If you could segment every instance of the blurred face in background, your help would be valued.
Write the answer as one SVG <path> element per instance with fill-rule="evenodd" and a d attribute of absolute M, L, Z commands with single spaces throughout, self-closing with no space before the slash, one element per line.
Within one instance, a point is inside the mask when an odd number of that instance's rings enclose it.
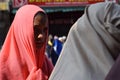
<path fill-rule="evenodd" d="M 42 12 L 39 12 L 35 15 L 33 24 L 34 26 L 34 37 L 36 45 L 37 48 L 41 48 L 46 42 L 47 38 L 48 24 L 47 14 L 46 16 L 46 14 Z"/>

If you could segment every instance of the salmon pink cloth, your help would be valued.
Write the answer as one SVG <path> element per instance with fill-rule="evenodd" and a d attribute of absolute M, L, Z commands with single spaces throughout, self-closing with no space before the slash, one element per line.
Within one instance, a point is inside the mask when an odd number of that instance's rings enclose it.
<path fill-rule="evenodd" d="M 35 66 L 39 71 L 39 72 L 38 76 L 41 78 L 34 80 L 47 80 L 49 77 L 53 68 L 53 66 L 50 61 L 49 61 L 45 55 L 45 51 L 47 39 L 46 42 L 45 41 L 44 46 L 42 48 L 38 49 L 35 47 L 34 36 L 33 25 L 34 15 L 39 11 L 45 12 L 43 10 L 37 6 L 33 5 L 26 5 L 22 7 L 17 11 L 17 12 L 8 32 L 7 36 L 0 53 L 0 80 L 25 80 L 29 77 L 33 75 L 29 75 Z M 32 80 L 34 79 L 30 79 L 28 80 Z"/>

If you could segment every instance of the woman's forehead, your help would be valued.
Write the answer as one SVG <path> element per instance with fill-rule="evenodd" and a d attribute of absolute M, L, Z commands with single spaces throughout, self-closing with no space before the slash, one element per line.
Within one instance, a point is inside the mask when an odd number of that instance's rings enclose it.
<path fill-rule="evenodd" d="M 34 25 L 37 25 L 41 23 L 42 16 L 40 15 L 36 15 L 34 18 Z"/>

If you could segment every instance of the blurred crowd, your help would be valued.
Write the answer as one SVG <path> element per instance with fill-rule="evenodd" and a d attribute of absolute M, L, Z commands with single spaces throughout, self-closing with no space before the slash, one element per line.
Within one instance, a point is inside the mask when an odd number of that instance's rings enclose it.
<path fill-rule="evenodd" d="M 54 35 L 54 36 L 51 34 L 49 34 L 48 39 L 48 41 L 46 49 L 46 54 L 53 64 L 55 67 L 55 65 L 60 54 L 63 46 L 66 40 L 66 36 L 63 36 L 65 35 L 58 37 L 60 36 Z"/>

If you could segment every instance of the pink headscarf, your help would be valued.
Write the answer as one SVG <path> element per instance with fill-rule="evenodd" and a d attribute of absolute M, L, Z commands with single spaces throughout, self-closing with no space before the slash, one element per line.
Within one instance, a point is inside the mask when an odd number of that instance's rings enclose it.
<path fill-rule="evenodd" d="M 26 80 L 26 79 L 29 75 L 31 71 L 35 66 L 36 68 L 41 70 L 40 77 L 41 75 L 41 79 L 37 79 L 40 80 L 47 80 L 53 68 L 52 64 L 49 62 L 45 55 L 46 41 L 44 45 L 41 49 L 36 49 L 34 41 L 34 37 L 33 24 L 34 15 L 39 11 L 45 12 L 42 9 L 37 6 L 33 5 L 25 5 L 18 10 L 16 14 L 13 22 L 8 33 L 5 41 L 2 48 L 0 55 L 0 80 Z M 46 79 L 42 78 L 45 77 Z"/>

